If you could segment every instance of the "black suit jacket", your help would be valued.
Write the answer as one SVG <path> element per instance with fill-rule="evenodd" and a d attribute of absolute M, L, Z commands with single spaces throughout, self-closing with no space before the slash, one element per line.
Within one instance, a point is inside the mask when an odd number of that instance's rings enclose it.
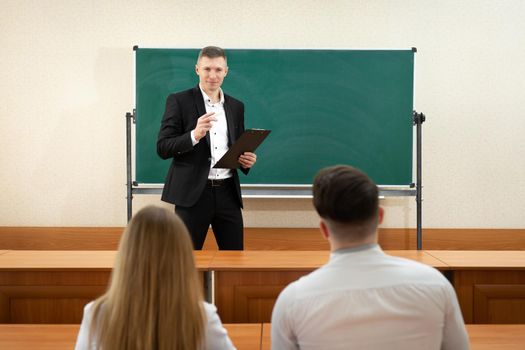
<path fill-rule="evenodd" d="M 180 206 L 191 207 L 196 203 L 205 188 L 210 169 L 211 157 L 209 132 L 193 147 L 190 132 L 196 127 L 197 119 L 206 113 L 203 97 L 199 85 L 197 87 L 169 95 L 167 99 L 165 112 L 162 120 L 157 142 L 157 153 L 163 159 L 174 158 L 167 174 L 161 200 Z M 225 94 L 224 107 L 227 122 L 228 138 L 228 146 L 231 146 L 244 131 L 244 104 L 230 96 Z M 236 170 L 232 170 L 234 183 L 240 207 L 242 207 L 242 201 L 239 178 Z M 240 168 L 244 173 L 248 174 L 248 169 Z"/>

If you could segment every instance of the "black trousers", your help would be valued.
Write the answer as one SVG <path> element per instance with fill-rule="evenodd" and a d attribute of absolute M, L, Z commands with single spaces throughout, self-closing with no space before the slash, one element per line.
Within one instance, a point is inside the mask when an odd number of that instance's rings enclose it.
<path fill-rule="evenodd" d="M 243 237 L 243 220 L 239 201 L 236 192 L 232 178 L 226 180 L 219 186 L 213 185 L 208 183 L 200 198 L 194 206 L 190 207 L 175 206 L 175 211 L 187 226 L 191 236 L 195 250 L 201 250 L 203 246 L 210 225 L 211 225 L 219 250 L 243 250 L 244 246 Z"/>

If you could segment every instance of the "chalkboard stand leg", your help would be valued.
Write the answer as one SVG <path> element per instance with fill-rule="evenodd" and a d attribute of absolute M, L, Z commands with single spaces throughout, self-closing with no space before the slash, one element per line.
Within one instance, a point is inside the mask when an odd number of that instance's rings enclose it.
<path fill-rule="evenodd" d="M 126 151 L 127 173 L 127 184 L 126 182 L 127 190 L 127 221 L 131 220 L 132 212 L 133 187 L 132 178 L 132 165 L 131 136 L 131 132 L 132 122 L 135 123 L 135 110 L 133 110 L 133 113 L 127 112 L 125 117 L 126 119 Z"/>
<path fill-rule="evenodd" d="M 422 124 L 426 118 L 424 114 L 413 111 L 413 122 L 416 127 L 416 133 L 417 137 L 416 144 L 417 170 L 416 196 L 417 216 L 417 250 L 422 250 Z"/>

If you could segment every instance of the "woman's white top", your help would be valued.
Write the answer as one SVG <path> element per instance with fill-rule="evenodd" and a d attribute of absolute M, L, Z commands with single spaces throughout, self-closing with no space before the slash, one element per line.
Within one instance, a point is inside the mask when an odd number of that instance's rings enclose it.
<path fill-rule="evenodd" d="M 204 349 L 207 350 L 233 350 L 237 349 L 233 345 L 228 335 L 226 330 L 222 325 L 215 306 L 204 301 L 204 308 L 206 317 Z M 96 350 L 96 343 L 89 344 L 89 328 L 91 323 L 93 302 L 89 302 L 85 307 L 82 321 L 76 343 L 75 350 Z"/>

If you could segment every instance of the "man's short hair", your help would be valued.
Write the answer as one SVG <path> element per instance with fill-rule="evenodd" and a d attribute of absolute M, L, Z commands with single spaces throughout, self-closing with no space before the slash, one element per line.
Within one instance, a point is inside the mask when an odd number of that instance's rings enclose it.
<path fill-rule="evenodd" d="M 222 48 L 215 46 L 208 46 L 201 49 L 198 56 L 198 61 L 204 56 L 209 58 L 213 58 L 222 57 L 227 61 L 226 53 L 225 52 Z"/>
<path fill-rule="evenodd" d="M 353 227 L 357 237 L 352 238 L 359 239 L 376 231 L 378 223 L 378 212 L 379 208 L 378 189 L 376 184 L 364 173 L 358 169 L 344 165 L 338 165 L 320 170 L 315 178 L 313 186 L 313 203 L 320 217 L 326 220 L 331 227 L 337 231 L 342 227 Z"/>

